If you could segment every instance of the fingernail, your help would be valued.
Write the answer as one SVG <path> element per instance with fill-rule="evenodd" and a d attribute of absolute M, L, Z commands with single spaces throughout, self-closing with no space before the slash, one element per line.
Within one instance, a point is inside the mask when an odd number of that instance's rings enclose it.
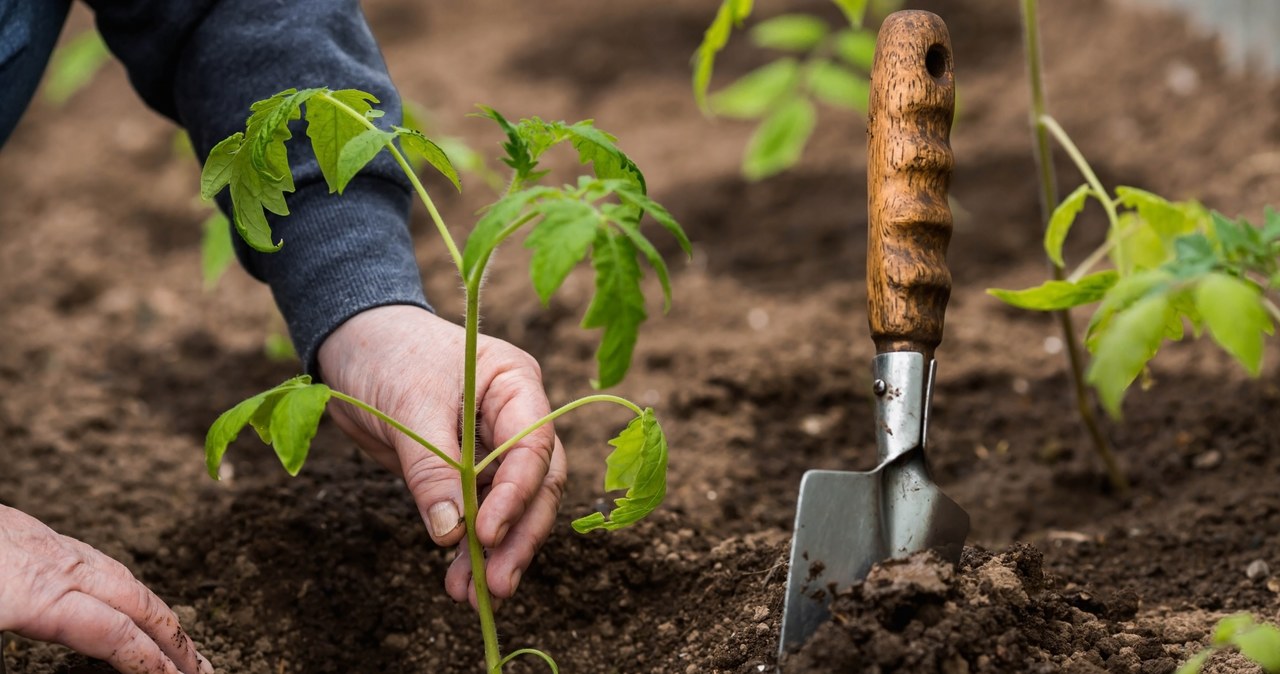
<path fill-rule="evenodd" d="M 202 656 L 198 655 L 197 656 L 200 672 L 202 674 L 215 674 L 215 670 L 212 664 Z"/>
<path fill-rule="evenodd" d="M 500 527 L 497 532 L 496 537 L 494 544 L 495 547 L 501 544 L 509 530 L 511 524 L 507 523 L 503 523 Z"/>
<path fill-rule="evenodd" d="M 518 586 L 522 576 L 522 569 L 515 569 L 511 574 L 510 578 L 510 582 L 511 592 L 514 594 Z"/>
<path fill-rule="evenodd" d="M 460 521 L 458 509 L 452 501 L 443 501 L 432 506 L 428 512 L 428 525 L 434 538 L 442 538 L 458 527 Z"/>

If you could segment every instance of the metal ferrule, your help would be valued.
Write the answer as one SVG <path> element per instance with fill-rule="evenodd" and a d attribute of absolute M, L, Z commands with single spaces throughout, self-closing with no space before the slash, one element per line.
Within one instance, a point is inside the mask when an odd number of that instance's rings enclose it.
<path fill-rule="evenodd" d="M 892 462 L 915 449 L 923 449 L 925 445 L 936 361 L 925 362 L 924 355 L 917 352 L 892 352 L 876 355 L 872 364 L 875 400 L 876 440 L 880 467 Z"/>

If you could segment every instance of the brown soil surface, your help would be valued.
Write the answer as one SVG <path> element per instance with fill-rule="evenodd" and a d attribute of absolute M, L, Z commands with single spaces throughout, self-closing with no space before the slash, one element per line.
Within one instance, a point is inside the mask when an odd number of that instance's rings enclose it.
<path fill-rule="evenodd" d="M 463 115 L 481 101 L 514 116 L 598 120 L 649 173 L 651 191 L 685 223 L 698 249 L 692 263 L 674 268 L 675 309 L 645 326 L 632 375 L 618 392 L 659 409 L 672 444 L 668 505 L 648 522 L 619 533 L 580 538 L 566 524 L 595 505 L 613 416 L 569 416 L 557 424 L 570 453 L 571 480 L 562 523 L 497 619 L 507 646 L 545 648 L 569 673 L 759 673 L 773 669 L 788 543 L 800 476 L 808 468 L 866 469 L 872 460 L 864 274 L 865 156 L 861 119 L 826 109 L 804 163 L 789 174 L 753 186 L 736 173 L 749 126 L 701 118 L 690 99 L 688 60 L 714 4 L 656 0 L 431 3 L 370 0 L 366 8 L 403 92 L 430 109 L 440 128 L 497 151 L 492 129 Z M 195 165 L 171 152 L 172 126 L 141 107 L 115 64 L 61 110 L 38 103 L 0 158 L 0 501 L 121 559 L 173 606 L 219 671 L 252 674 L 475 672 L 482 660 L 474 616 L 448 599 L 441 586 L 450 553 L 433 549 L 403 488 L 326 423 L 302 477 L 289 480 L 268 450 L 247 440 L 230 450 L 234 477 L 216 484 L 202 475 L 202 434 L 220 410 L 296 372 L 263 356 L 262 340 L 276 323 L 268 292 L 236 269 L 210 294 L 200 288 Z M 1280 572 L 1280 438 L 1274 345 L 1261 380 L 1251 380 L 1208 343 L 1178 345 L 1155 361 L 1153 388 L 1131 392 L 1124 425 L 1107 424 L 1135 486 L 1128 498 L 1112 494 L 1075 418 L 1051 320 L 1002 307 L 982 292 L 989 286 L 1022 287 L 1043 279 L 1016 4 L 1005 0 L 931 0 L 911 4 L 941 13 L 953 35 L 962 112 L 954 133 L 957 221 L 949 261 L 955 275 L 930 436 L 934 476 L 973 517 L 972 547 L 955 571 L 924 558 L 887 566 L 838 601 L 837 617 L 788 669 L 805 672 L 1168 672 L 1198 648 L 1216 618 L 1243 609 L 1270 621 L 1280 617 L 1280 580 L 1245 576 L 1255 559 Z M 1213 43 L 1172 17 L 1098 0 L 1043 4 L 1051 108 L 1109 184 L 1130 184 L 1253 216 L 1280 190 L 1280 89 L 1223 71 Z M 486 328 L 540 358 L 554 404 L 587 393 L 594 337 L 577 329 L 591 277 L 576 272 L 546 311 L 525 282 L 525 251 L 511 246 L 490 274 Z M 108 671 L 61 648 L 16 639 L 4 655 L 12 673 Z M 415 224 L 430 295 L 446 317 L 460 313 L 444 254 L 422 214 Z M 740 37 L 725 54 L 716 81 L 724 83 L 762 60 Z M 460 225 L 488 198 L 477 180 L 465 197 L 441 196 L 446 217 Z M 1068 254 L 1076 258 L 1102 238 L 1102 214 L 1088 211 Z M 763 15 L 793 8 L 832 11 L 815 1 L 760 4 Z M 1240 659 L 1219 655 L 1211 671 L 1251 671 Z M 1062 187 L 1080 181 L 1064 162 Z M 544 671 L 528 662 L 510 672 Z"/>

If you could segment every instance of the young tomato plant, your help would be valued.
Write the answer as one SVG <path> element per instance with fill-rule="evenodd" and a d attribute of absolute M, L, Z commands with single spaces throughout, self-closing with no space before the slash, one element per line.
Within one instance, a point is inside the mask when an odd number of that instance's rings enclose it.
<path fill-rule="evenodd" d="M 647 318 L 638 257 L 643 256 L 657 274 L 668 307 L 671 287 L 665 261 L 638 227 L 645 213 L 671 233 L 688 254 L 689 241 L 673 216 L 648 196 L 641 170 L 615 144 L 615 138 L 586 121 L 570 124 L 532 118 L 513 123 L 488 107 L 479 114 L 497 123 L 506 136 L 504 161 L 513 171 L 505 193 L 482 214 L 461 250 L 406 157 L 406 150 L 434 167 L 461 190 L 458 174 L 443 149 L 419 132 L 405 127 L 380 128 L 376 99 L 363 91 L 318 89 L 287 90 L 253 105 L 245 128 L 212 148 L 201 178 L 202 195 L 208 198 L 229 187 L 235 228 L 251 247 L 268 253 L 283 245 L 273 239 L 264 211 L 286 215 L 284 194 L 294 189 L 284 143 L 291 139 L 288 123 L 305 115 L 308 136 L 330 191 L 341 193 L 355 174 L 379 153 L 387 150 L 404 170 L 438 230 L 462 280 L 466 298 L 463 416 L 460 460 L 449 456 L 407 427 L 364 402 L 301 375 L 242 402 L 216 419 L 206 438 L 206 466 L 215 479 L 226 448 L 248 424 L 263 441 L 273 446 L 290 475 L 301 469 L 325 407 L 332 399 L 365 410 L 426 448 L 459 473 L 462 484 L 464 518 L 488 672 L 500 672 L 504 664 L 517 655 L 541 656 L 555 671 L 555 661 L 540 651 L 527 649 L 501 654 L 484 567 L 485 554 L 475 533 L 478 508 L 477 475 L 529 433 L 574 409 L 597 401 L 629 408 L 636 416 L 611 443 L 604 483 L 605 491 L 625 491 L 608 515 L 597 512 L 575 520 L 572 527 L 579 532 L 617 529 L 637 522 L 661 504 L 666 492 L 667 442 L 653 411 L 611 394 L 590 395 L 562 406 L 492 450 L 487 456 L 478 456 L 477 425 L 476 356 L 482 283 L 490 258 L 499 245 L 522 229 L 530 230 L 524 244 L 533 250 L 530 272 L 534 288 L 544 304 L 589 251 L 595 273 L 595 294 L 582 321 L 583 327 L 604 329 L 597 355 L 597 389 L 618 384 L 628 370 L 639 326 Z M 539 169 L 539 159 L 550 147 L 568 142 L 592 171 L 573 184 L 555 187 L 538 184 L 547 172 Z"/>
<path fill-rule="evenodd" d="M 1249 613 L 1242 613 L 1224 618 L 1216 625 L 1211 644 L 1191 658 L 1177 670 L 1177 674 L 1198 674 L 1207 661 L 1215 652 L 1228 649 L 1238 650 L 1242 655 L 1256 663 L 1268 674 L 1280 673 L 1280 629 L 1269 623 L 1257 623 Z"/>
<path fill-rule="evenodd" d="M 799 161 L 817 120 L 815 101 L 866 114 L 869 94 L 869 75 L 876 42 L 876 32 L 862 26 L 867 10 L 881 17 L 900 7 L 900 0 L 836 0 L 850 26 L 835 30 L 822 18 L 805 14 L 785 14 L 760 22 L 751 29 L 750 36 L 755 45 L 787 54 L 751 72 L 707 97 L 716 55 L 726 44 L 734 26 L 741 26 L 752 10 L 752 1 L 724 0 L 694 57 L 694 93 L 700 107 L 707 113 L 740 119 L 761 120 L 744 151 L 742 170 L 747 179 L 757 180 L 785 171 Z"/>
<path fill-rule="evenodd" d="M 1260 374 L 1264 336 L 1274 332 L 1273 321 L 1280 321 L 1280 310 L 1266 294 L 1280 287 L 1280 215 L 1268 207 L 1262 228 L 1209 210 L 1195 201 L 1171 202 L 1149 192 L 1130 187 L 1117 187 L 1114 196 L 1107 192 L 1072 141 L 1054 119 L 1044 116 L 1040 121 L 1065 149 L 1087 181 L 1060 203 L 1051 215 L 1044 237 L 1044 249 L 1056 266 L 1064 266 L 1063 245 L 1075 220 L 1089 198 L 1099 201 L 1110 222 L 1106 241 L 1083 260 L 1069 276 L 1021 291 L 991 289 L 989 293 L 1014 306 L 1041 311 L 1061 311 L 1088 304 L 1098 304 L 1086 330 L 1085 344 L 1093 357 L 1084 378 L 1095 387 L 1106 410 L 1118 419 L 1126 390 L 1144 371 L 1165 340 L 1181 341 L 1189 331 L 1198 337 L 1204 329 L 1253 376 Z M 1094 272 L 1094 268 L 1107 259 L 1113 268 Z"/>

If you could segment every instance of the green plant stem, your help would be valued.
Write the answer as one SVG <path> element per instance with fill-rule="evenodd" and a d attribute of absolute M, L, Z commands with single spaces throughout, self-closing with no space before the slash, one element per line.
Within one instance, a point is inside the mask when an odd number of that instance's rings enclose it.
<path fill-rule="evenodd" d="M 530 648 L 525 648 L 511 652 L 502 659 L 501 664 L 505 664 L 522 655 L 532 655 L 543 659 L 549 666 L 554 674 L 559 674 L 558 667 L 552 658 L 546 653 L 536 649 Z M 0 674 L 4 674 L 1 670 Z"/>
<path fill-rule="evenodd" d="M 536 421 L 496 448 L 476 466 L 476 472 L 480 473 L 489 465 L 525 437 L 542 426 L 567 413 L 582 406 L 598 402 L 608 402 L 623 406 L 634 412 L 638 417 L 644 413 L 640 407 L 623 398 L 607 394 L 597 394 L 576 400 L 561 407 Z"/>
<path fill-rule="evenodd" d="M 1058 122 L 1047 114 L 1041 114 L 1038 118 L 1039 125 L 1048 130 L 1060 144 L 1089 184 L 1095 195 L 1102 205 L 1107 214 L 1110 226 L 1114 228 L 1118 226 L 1118 217 L 1115 200 L 1110 197 L 1099 179 L 1081 152 Z M 1035 3 L 1036 0 L 1023 0 Z"/>
<path fill-rule="evenodd" d="M 369 413 L 381 420 L 430 451 L 452 468 L 460 472 L 463 470 L 463 466 L 447 454 L 399 422 L 372 406 L 358 399 L 335 390 L 330 389 L 333 398 L 340 400 Z"/>
<path fill-rule="evenodd" d="M 469 287 L 473 286 L 479 288 L 489 261 L 493 253 L 502 242 L 517 231 L 521 227 L 537 217 L 537 212 L 530 212 L 515 220 L 499 233 L 490 249 L 477 263 L 472 273 L 472 277 L 463 280 Z"/>
<path fill-rule="evenodd" d="M 1261 299 L 1262 305 L 1276 323 L 1280 325 L 1280 307 L 1279 307 L 1267 297 L 1263 296 Z"/>
<path fill-rule="evenodd" d="M 484 645 L 487 671 L 501 673 L 502 662 L 492 604 L 487 582 L 484 551 L 476 532 L 476 523 L 479 506 L 477 487 L 476 449 L 477 395 L 477 355 L 479 312 L 479 281 L 467 284 L 466 292 L 464 386 L 462 441 L 462 465 L 461 476 L 466 537 L 472 570 L 472 580 L 476 589 L 477 605 Z"/>
<path fill-rule="evenodd" d="M 1042 220 L 1046 227 L 1058 200 L 1055 175 L 1052 162 L 1052 147 L 1048 132 L 1053 129 L 1048 125 L 1061 129 L 1047 113 L 1038 29 L 1038 0 L 1022 0 L 1024 40 L 1031 94 L 1031 125 L 1035 142 L 1035 155 L 1041 187 Z M 1070 312 L 1064 309 L 1055 313 L 1063 338 L 1077 411 L 1092 441 L 1095 451 L 1103 461 L 1111 484 L 1121 494 L 1127 494 L 1129 487 L 1128 478 L 1117 462 L 1110 444 L 1101 428 L 1085 381 L 1082 351 Z M 1108 212 L 1112 225 L 1116 222 L 1114 205 L 1090 168 L 1067 137 L 1064 146 L 1085 175 L 1092 178 L 1090 184 Z M 1056 263 L 1051 263 L 1054 280 L 1064 280 L 1065 269 Z"/>
<path fill-rule="evenodd" d="M 406 175 L 426 208 L 442 237 L 451 257 L 460 273 L 463 267 L 461 254 L 452 236 L 432 200 L 409 163 L 393 142 L 388 142 L 386 146 Z M 378 128 L 364 116 L 340 101 L 333 98 L 326 91 L 317 94 L 352 118 L 357 120 L 369 130 Z"/>

